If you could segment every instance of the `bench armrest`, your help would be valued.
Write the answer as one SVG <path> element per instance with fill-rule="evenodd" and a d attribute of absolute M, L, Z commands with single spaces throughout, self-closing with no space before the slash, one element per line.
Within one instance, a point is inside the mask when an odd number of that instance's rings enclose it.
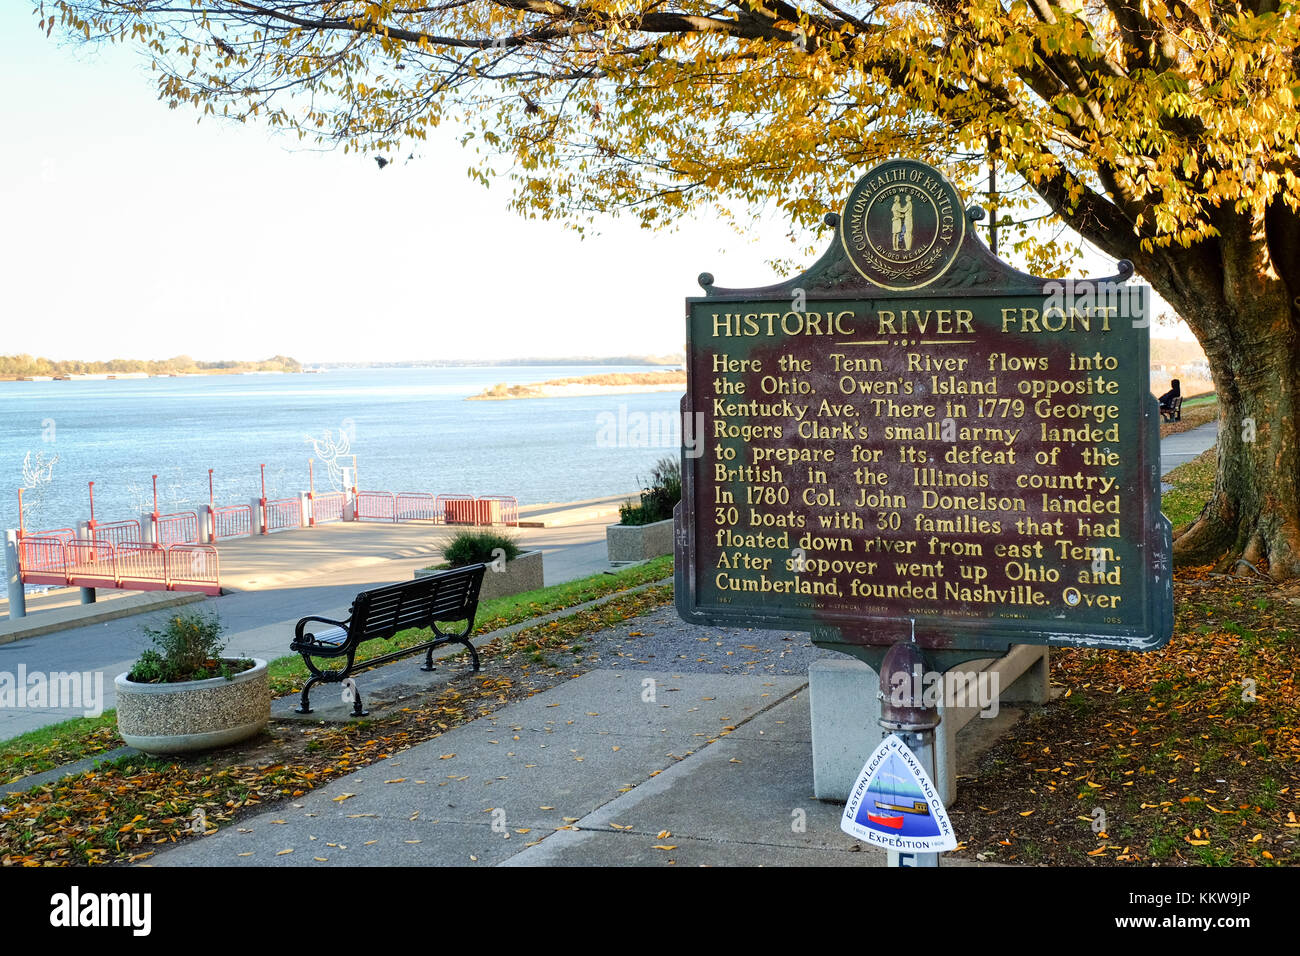
<path fill-rule="evenodd" d="M 321 617 L 313 617 L 306 617 L 298 621 L 295 630 L 295 641 L 300 641 L 303 639 L 304 627 L 308 622 L 317 622 L 329 624 L 344 629 L 345 631 L 349 629 L 350 618 L 346 621 L 338 621 Z"/>

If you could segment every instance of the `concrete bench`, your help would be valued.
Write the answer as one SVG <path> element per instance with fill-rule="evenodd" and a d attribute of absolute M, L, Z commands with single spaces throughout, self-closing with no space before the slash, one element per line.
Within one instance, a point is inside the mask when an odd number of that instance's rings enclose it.
<path fill-rule="evenodd" d="M 875 670 L 863 662 L 847 656 L 813 662 L 809 668 L 815 798 L 845 802 L 863 766 L 881 740 L 879 678 Z M 965 662 L 956 669 L 968 674 L 983 674 L 990 687 L 996 676 L 998 704 L 1030 702 L 1043 703 L 1048 699 L 1048 647 L 1016 644 L 1003 658 Z M 982 711 L 978 706 L 948 707 L 942 700 L 938 706 L 942 720 L 936 731 L 935 784 L 945 804 L 951 803 L 956 797 L 956 734 Z"/>

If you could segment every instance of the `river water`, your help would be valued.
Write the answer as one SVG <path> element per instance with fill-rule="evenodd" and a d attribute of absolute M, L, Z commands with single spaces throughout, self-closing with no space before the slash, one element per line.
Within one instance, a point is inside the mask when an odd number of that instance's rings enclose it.
<path fill-rule="evenodd" d="M 510 366 L 331 370 L 320 374 L 199 376 L 168 378 L 0 383 L 0 528 L 18 527 L 18 488 L 23 487 L 27 531 L 67 527 L 89 517 L 88 482 L 94 481 L 95 517 L 100 522 L 134 517 L 153 508 L 153 474 L 158 476 L 158 505 L 161 512 L 190 511 L 209 501 L 209 473 L 217 504 L 245 503 L 261 495 L 261 464 L 265 464 L 266 497 L 286 497 L 308 489 L 308 460 L 313 458 L 317 493 L 341 486 L 342 468 L 356 464 L 360 490 L 516 495 L 521 504 L 582 499 L 634 490 L 658 458 L 676 453 L 679 391 L 485 402 L 464 400 L 492 385 L 646 369 L 629 367 Z"/>

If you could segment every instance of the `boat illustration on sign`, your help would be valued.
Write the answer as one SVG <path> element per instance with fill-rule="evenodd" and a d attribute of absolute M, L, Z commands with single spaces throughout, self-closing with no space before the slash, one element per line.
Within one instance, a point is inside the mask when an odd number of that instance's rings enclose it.
<path fill-rule="evenodd" d="M 907 826 L 909 817 L 930 818 L 929 804 L 916 780 L 897 754 L 891 752 L 877 770 L 868 785 L 859 813 L 859 822 L 900 831 L 906 830 L 913 832 L 938 832 L 932 821 L 914 820 L 914 825 Z"/>
<path fill-rule="evenodd" d="M 929 815 L 929 808 L 926 802 L 919 800 L 913 802 L 911 806 L 883 802 L 876 800 L 875 805 L 878 811 L 894 811 L 893 813 L 867 812 L 869 822 L 895 829 L 902 830 L 906 817 L 902 814 L 914 814 Z"/>

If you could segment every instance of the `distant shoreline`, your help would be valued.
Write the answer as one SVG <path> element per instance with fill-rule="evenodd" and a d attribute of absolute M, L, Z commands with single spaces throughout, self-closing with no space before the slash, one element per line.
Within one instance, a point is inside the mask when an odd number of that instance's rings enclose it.
<path fill-rule="evenodd" d="M 132 372 L 110 373 L 90 373 L 20 376 L 0 376 L 0 382 L 94 381 L 140 380 L 158 378 L 206 377 L 217 375 L 296 375 L 305 373 L 309 370 L 268 370 L 228 369 L 213 369 L 190 372 L 166 373 Z"/>
<path fill-rule="evenodd" d="M 518 385 L 498 384 L 476 395 L 466 397 L 470 401 L 497 401 L 504 400 L 626 394 L 685 390 L 686 374 L 684 369 L 658 372 L 603 374 Z"/>

